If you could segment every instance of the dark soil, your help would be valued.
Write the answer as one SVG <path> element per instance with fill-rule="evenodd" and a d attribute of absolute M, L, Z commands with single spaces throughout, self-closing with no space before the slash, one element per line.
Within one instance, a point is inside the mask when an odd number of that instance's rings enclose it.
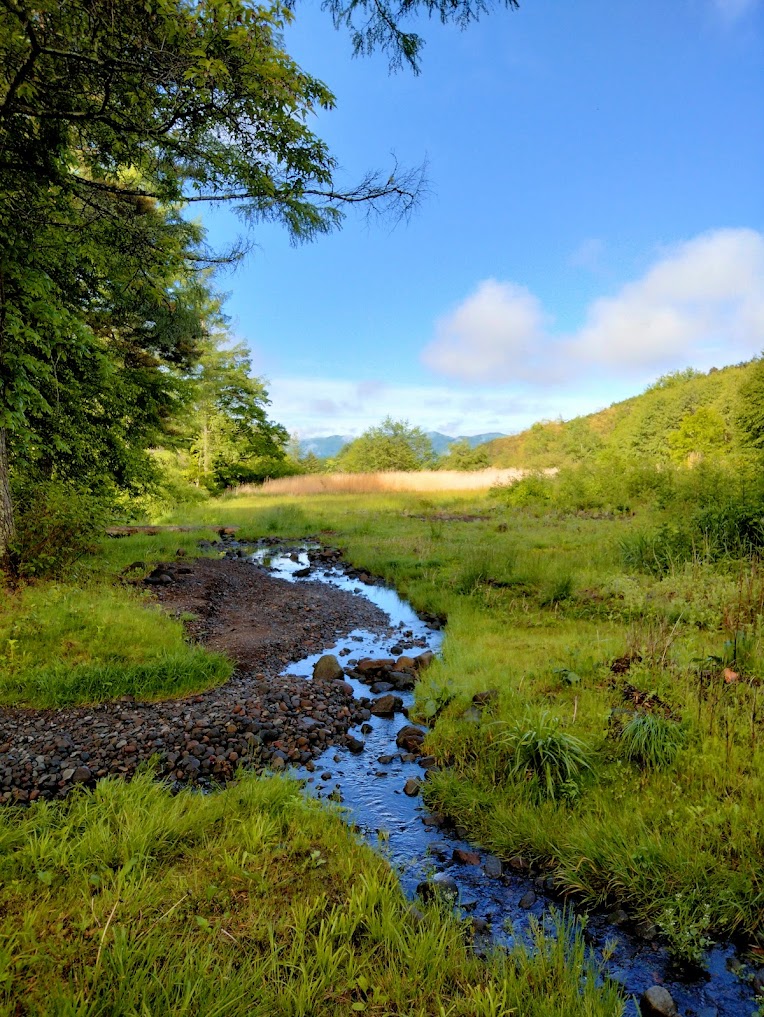
<path fill-rule="evenodd" d="M 176 782 L 216 783 L 229 779 L 240 765 L 281 769 L 291 762 L 309 763 L 330 744 L 354 744 L 347 729 L 369 718 L 368 700 L 354 699 L 350 687 L 341 681 L 321 681 L 280 675 L 285 666 L 332 646 L 338 638 L 359 627 L 381 633 L 390 629 L 387 616 L 367 600 L 318 582 L 288 583 L 245 561 L 229 558 L 178 560 L 155 569 L 151 586 L 158 600 L 172 613 L 195 615 L 188 625 L 190 637 L 229 655 L 236 663 L 235 675 L 221 687 L 187 699 L 145 703 L 129 699 L 97 706 L 55 710 L 0 709 L 0 802 L 63 797 L 74 784 L 89 784 L 111 774 L 127 776 L 153 756 L 159 773 Z"/>

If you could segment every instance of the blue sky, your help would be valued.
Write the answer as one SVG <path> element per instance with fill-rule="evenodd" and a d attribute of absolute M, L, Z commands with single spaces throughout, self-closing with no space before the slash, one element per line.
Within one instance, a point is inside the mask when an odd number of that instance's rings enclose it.
<path fill-rule="evenodd" d="M 256 372 L 269 378 L 272 417 L 303 436 L 358 433 L 388 414 L 445 433 L 514 432 L 540 419 L 568 418 L 637 393 L 659 374 L 692 365 L 701 369 L 745 360 L 764 349 L 764 0 L 575 0 L 521 0 L 520 11 L 495 13 L 464 31 L 434 21 L 419 28 L 427 41 L 419 77 L 406 70 L 390 75 L 383 55 L 352 59 L 350 41 L 315 4 L 301 4 L 285 39 L 290 54 L 334 91 L 338 108 L 315 119 L 314 130 L 329 143 L 349 184 L 370 169 L 427 161 L 430 192 L 409 224 L 369 223 L 350 215 L 337 233 L 296 249 L 277 226 L 257 228 L 252 251 L 236 271 L 221 278 L 235 336 L 249 344 Z M 221 243 L 239 228 L 228 213 L 206 214 L 211 241 Z"/>

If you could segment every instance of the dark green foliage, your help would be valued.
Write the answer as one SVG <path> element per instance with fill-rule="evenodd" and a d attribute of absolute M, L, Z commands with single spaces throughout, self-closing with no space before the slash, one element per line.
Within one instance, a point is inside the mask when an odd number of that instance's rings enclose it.
<path fill-rule="evenodd" d="M 15 538 L 9 547 L 8 564 L 12 579 L 43 578 L 56 578 L 91 549 L 95 539 L 102 531 L 106 515 L 104 503 L 87 492 L 60 481 L 51 481 L 40 484 L 18 485 L 16 489 L 17 521 Z"/>

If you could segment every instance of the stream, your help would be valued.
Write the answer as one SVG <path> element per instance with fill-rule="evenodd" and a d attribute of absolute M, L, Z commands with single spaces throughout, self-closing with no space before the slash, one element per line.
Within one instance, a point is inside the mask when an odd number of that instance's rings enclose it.
<path fill-rule="evenodd" d="M 520 939 L 529 942 L 532 921 L 546 923 L 564 906 L 542 877 L 525 876 L 460 836 L 464 831 L 437 826 L 419 796 L 403 793 L 407 781 L 426 779 L 426 771 L 415 761 L 403 761 L 395 736 L 408 721 L 403 714 L 371 718 L 353 733 L 365 742 L 364 751 L 355 754 L 333 745 L 309 767 L 293 770 L 310 794 L 342 803 L 344 819 L 385 856 L 398 875 L 405 893 L 413 900 L 423 882 L 439 884 L 443 892 L 453 894 L 458 915 L 473 919 L 476 951 L 498 944 L 509 948 Z M 583 935 L 597 957 L 609 956 L 604 968 L 608 976 L 622 985 L 627 996 L 626 1015 L 638 1017 L 637 1001 L 650 986 L 661 985 L 670 992 L 682 1017 L 750 1017 L 758 1013 L 752 985 L 735 974 L 743 968 L 731 944 L 717 944 L 706 955 L 706 974 L 683 981 L 664 948 L 655 942 L 655 930 L 636 930 L 632 923 L 614 924 L 610 915 L 588 912 Z M 322 652 L 335 654 L 343 665 L 351 665 L 360 659 L 396 656 L 393 647 L 415 654 L 426 648 L 438 653 L 443 634 L 426 624 L 393 590 L 350 574 L 343 563 L 322 563 L 308 556 L 319 544 L 264 541 L 253 552 L 250 544 L 245 555 L 275 575 L 291 582 L 316 581 L 326 582 L 372 601 L 390 616 L 391 634 L 379 635 L 358 629 Z M 322 654 L 316 654 L 288 667 L 287 672 L 311 679 L 314 665 Z M 369 687 L 348 675 L 357 696 L 370 696 Z M 413 706 L 414 694 L 402 691 L 404 709 Z"/>

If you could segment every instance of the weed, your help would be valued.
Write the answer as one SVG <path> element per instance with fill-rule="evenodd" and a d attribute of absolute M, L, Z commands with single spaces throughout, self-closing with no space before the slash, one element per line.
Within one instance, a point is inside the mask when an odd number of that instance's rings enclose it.
<path fill-rule="evenodd" d="M 507 773 L 515 779 L 532 779 L 534 787 L 544 796 L 550 798 L 571 796 L 571 785 L 577 786 L 585 773 L 592 769 L 590 749 L 582 740 L 560 729 L 559 721 L 543 710 L 536 715 L 528 713 L 511 728 L 497 739 L 497 744 L 510 752 Z"/>
<path fill-rule="evenodd" d="M 672 765 L 686 740 L 685 731 L 678 723 L 654 713 L 637 712 L 622 728 L 619 737 L 621 753 L 627 759 L 645 768 L 661 769 Z"/>

